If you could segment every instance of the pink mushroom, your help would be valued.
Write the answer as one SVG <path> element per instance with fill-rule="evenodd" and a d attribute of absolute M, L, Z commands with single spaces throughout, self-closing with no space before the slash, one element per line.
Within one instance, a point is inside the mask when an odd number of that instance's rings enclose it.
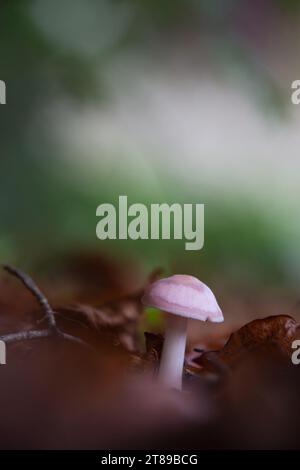
<path fill-rule="evenodd" d="M 204 321 L 219 322 L 224 322 L 223 315 L 213 293 L 209 287 L 193 276 L 185 275 L 173 275 L 173 276 L 156 281 L 147 288 L 142 299 L 143 304 L 147 306 L 151 306 L 167 312 L 167 325 L 158 378 L 161 383 L 169 387 L 181 390 L 182 386 L 182 377 L 186 344 L 188 318 Z"/>

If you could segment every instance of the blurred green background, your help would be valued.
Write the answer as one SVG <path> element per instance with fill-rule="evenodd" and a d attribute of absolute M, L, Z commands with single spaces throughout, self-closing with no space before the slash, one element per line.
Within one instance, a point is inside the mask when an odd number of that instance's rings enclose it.
<path fill-rule="evenodd" d="M 184 272 L 198 275 L 229 297 L 227 308 L 231 311 L 256 311 L 256 315 L 283 313 L 282 309 L 296 313 L 300 275 L 299 160 L 300 134 L 300 109 L 290 103 L 291 81 L 299 79 L 300 5 L 295 1 L 217 1 L 175 0 L 171 2 L 150 0 L 109 1 L 105 0 L 12 0 L 0 2 L 0 78 L 7 84 L 7 104 L 0 107 L 1 156 L 0 161 L 0 257 L 3 262 L 14 263 L 26 269 L 47 269 L 67 253 L 90 251 L 128 258 L 137 263 L 145 274 L 158 265 L 168 272 Z M 119 194 L 127 194 L 130 202 L 205 202 L 205 247 L 200 252 L 186 252 L 182 241 L 126 241 L 100 242 L 96 237 L 96 207 L 103 202 L 116 202 Z"/>

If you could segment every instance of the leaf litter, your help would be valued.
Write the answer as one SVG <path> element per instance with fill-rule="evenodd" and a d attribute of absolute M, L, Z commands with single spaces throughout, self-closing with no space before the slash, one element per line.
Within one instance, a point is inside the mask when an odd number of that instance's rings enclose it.
<path fill-rule="evenodd" d="M 186 357 L 183 393 L 161 389 L 155 382 L 164 337 L 154 332 L 145 332 L 145 341 L 140 341 L 144 314 L 140 299 L 144 288 L 138 287 L 135 292 L 116 287 L 115 280 L 111 288 L 107 285 L 110 294 L 97 299 L 94 292 L 89 302 L 87 294 L 82 303 L 80 298 L 53 307 L 58 330 L 92 346 L 90 350 L 77 343 L 53 336 L 15 343 L 8 346 L 7 365 L 0 367 L 1 380 L 0 395 L 0 448 L 139 448 L 176 449 L 193 448 L 197 449 L 216 448 L 299 448 L 297 428 L 300 418 L 300 406 L 297 394 L 300 384 L 299 369 L 291 363 L 292 341 L 300 338 L 300 329 L 295 319 L 288 315 L 278 315 L 252 321 L 232 333 L 222 349 L 211 351 L 195 351 Z M 0 282 L 0 335 L 33 329 L 43 329 L 47 320 L 27 291 L 6 275 Z"/>

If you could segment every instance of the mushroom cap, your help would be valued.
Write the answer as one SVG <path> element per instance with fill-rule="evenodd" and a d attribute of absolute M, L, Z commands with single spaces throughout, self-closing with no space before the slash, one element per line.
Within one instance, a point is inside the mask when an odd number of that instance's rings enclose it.
<path fill-rule="evenodd" d="M 156 281 L 147 288 L 142 299 L 143 304 L 147 306 L 151 306 L 170 313 L 184 317 L 203 321 L 220 322 L 224 321 L 222 312 L 211 289 L 195 277 L 188 275 L 173 275 L 173 276 Z"/>

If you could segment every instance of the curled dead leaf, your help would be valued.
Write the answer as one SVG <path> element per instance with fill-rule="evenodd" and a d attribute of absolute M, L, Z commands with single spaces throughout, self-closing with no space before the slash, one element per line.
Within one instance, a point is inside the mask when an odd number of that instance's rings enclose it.
<path fill-rule="evenodd" d="M 135 293 L 126 295 L 102 304 L 103 305 L 93 305 L 78 303 L 73 305 L 56 308 L 56 311 L 60 317 L 75 321 L 94 330 L 99 334 L 108 332 L 113 334 L 115 339 L 114 342 L 118 342 L 127 350 L 131 352 L 136 351 L 138 347 L 138 323 L 144 309 L 140 299 L 144 292 L 144 288 L 136 291 Z M 145 283 L 147 285 L 154 280 L 161 274 L 161 270 L 157 269 L 151 273 Z"/>
<path fill-rule="evenodd" d="M 130 296 L 99 307 L 81 304 L 74 305 L 69 307 L 62 307 L 55 310 L 60 314 L 65 317 L 76 321 L 95 330 L 99 333 L 107 331 L 115 333 L 120 342 L 127 350 L 132 351 L 136 349 L 137 331 L 137 323 L 139 318 L 143 311 L 143 307 L 138 296 Z"/>
<path fill-rule="evenodd" d="M 232 333 L 224 347 L 218 351 L 210 351 L 202 353 L 196 358 L 194 358 L 194 362 L 205 368 L 215 368 L 216 364 L 223 364 L 231 367 L 238 363 L 246 352 L 254 352 L 261 348 L 270 353 L 277 350 L 283 357 L 290 357 L 291 353 L 291 346 L 292 342 L 300 331 L 297 323 L 291 316 L 285 315 L 277 315 L 251 321 L 236 331 Z"/>

